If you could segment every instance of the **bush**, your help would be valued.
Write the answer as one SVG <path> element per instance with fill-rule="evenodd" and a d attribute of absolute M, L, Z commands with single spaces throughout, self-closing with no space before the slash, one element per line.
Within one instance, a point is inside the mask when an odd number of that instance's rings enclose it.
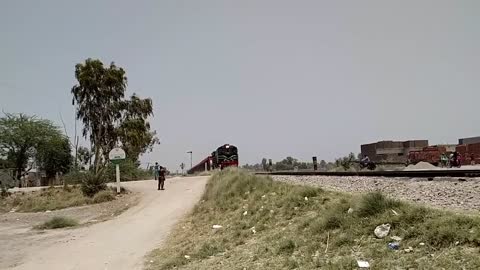
<path fill-rule="evenodd" d="M 218 244 L 212 243 L 204 243 L 200 248 L 197 253 L 196 256 L 199 258 L 204 259 L 214 255 L 218 253 L 222 252 L 222 248 L 217 245 Z"/>
<path fill-rule="evenodd" d="M 111 201 L 115 199 L 115 196 L 111 190 L 107 189 L 108 190 L 103 190 L 94 195 L 93 200 L 94 203 L 101 203 Z"/>
<path fill-rule="evenodd" d="M 138 164 L 132 161 L 127 159 L 120 163 L 120 179 L 123 183 L 125 181 L 129 181 L 144 180 L 153 179 L 153 172 L 139 168 Z M 109 182 L 116 182 L 116 173 L 114 164 L 108 164 L 106 168 L 105 176 Z"/>
<path fill-rule="evenodd" d="M 88 171 L 84 171 L 72 170 L 72 171 L 62 176 L 63 183 L 69 185 L 80 184 L 85 174 L 89 173 Z"/>
<path fill-rule="evenodd" d="M 92 173 L 85 173 L 82 178 L 81 183 L 81 189 L 84 195 L 88 197 L 92 197 L 99 192 L 103 190 L 107 189 L 106 180 L 104 177 L 104 174 L 100 172 L 96 174 Z"/>
<path fill-rule="evenodd" d="M 296 245 L 294 241 L 290 239 L 289 239 L 281 242 L 279 247 L 278 250 L 277 254 L 284 254 L 291 255 L 294 251 L 296 247 Z"/>
<path fill-rule="evenodd" d="M 378 192 L 375 192 L 364 195 L 360 203 L 358 211 L 358 215 L 361 217 L 368 217 L 377 215 L 382 213 L 391 208 L 400 206 L 401 204 L 400 202 L 387 198 L 382 194 Z"/>
<path fill-rule="evenodd" d="M 479 220 L 468 216 L 459 216 L 453 215 L 430 220 L 426 221 L 424 234 L 430 245 L 437 247 L 447 247 L 454 244 L 457 241 L 463 244 L 471 244 L 475 246 L 480 246 L 480 233 L 477 229 L 480 224 Z"/>
<path fill-rule="evenodd" d="M 0 198 L 5 198 L 9 196 L 11 194 L 8 191 L 7 187 L 3 185 L 0 187 L 1 189 L 0 194 Z"/>
<path fill-rule="evenodd" d="M 53 218 L 40 225 L 39 225 L 34 228 L 41 229 L 53 229 L 69 227 L 77 226 L 78 222 L 75 220 L 70 218 L 64 217 L 53 217 Z"/>

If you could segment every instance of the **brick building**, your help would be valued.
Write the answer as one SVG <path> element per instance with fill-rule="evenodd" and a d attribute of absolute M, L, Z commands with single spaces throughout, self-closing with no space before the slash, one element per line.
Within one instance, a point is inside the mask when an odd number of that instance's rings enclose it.
<path fill-rule="evenodd" d="M 463 138 L 459 139 L 459 143 L 460 145 L 467 144 L 473 144 L 480 143 L 480 135 L 479 137 L 475 137 Z"/>
<path fill-rule="evenodd" d="M 403 163 L 407 161 L 408 153 L 411 151 L 415 151 L 420 150 L 428 146 L 428 140 L 411 140 L 407 141 L 379 141 L 379 142 L 361 145 L 361 153 L 363 156 L 368 155 L 371 160 L 377 162 L 399 162 Z"/>

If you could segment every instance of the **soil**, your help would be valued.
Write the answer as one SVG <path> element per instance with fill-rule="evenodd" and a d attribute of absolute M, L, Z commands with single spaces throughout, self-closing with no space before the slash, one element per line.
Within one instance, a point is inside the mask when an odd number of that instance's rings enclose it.
<path fill-rule="evenodd" d="M 98 204 L 40 213 L 5 213 L 0 216 L 0 269 L 33 269 L 40 270 L 47 269 L 51 270 L 96 269 L 142 269 L 144 255 L 162 243 L 163 239 L 176 222 L 189 210 L 194 206 L 201 196 L 207 177 L 177 178 L 168 180 L 164 191 L 156 191 L 156 181 L 148 181 L 126 182 L 121 185 L 134 193 L 123 196 L 114 201 Z M 41 231 L 32 228 L 54 216 L 66 216 L 78 220 L 82 225 L 76 228 Z"/>

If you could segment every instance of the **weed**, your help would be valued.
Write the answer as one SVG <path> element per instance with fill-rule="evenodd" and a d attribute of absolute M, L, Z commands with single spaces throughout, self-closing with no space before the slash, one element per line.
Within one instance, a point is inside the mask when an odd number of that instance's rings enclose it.
<path fill-rule="evenodd" d="M 196 255 L 197 257 L 202 259 L 207 258 L 221 252 L 222 250 L 217 244 L 213 243 L 207 243 L 209 242 L 202 244 Z"/>
<path fill-rule="evenodd" d="M 464 216 L 451 215 L 453 216 L 442 217 L 427 221 L 424 233 L 427 240 L 432 246 L 439 247 L 447 247 L 455 244 L 456 242 L 464 244 L 472 244 L 476 246 L 480 246 L 480 233 L 478 229 L 480 224 L 479 220 Z"/>
<path fill-rule="evenodd" d="M 93 200 L 94 203 L 101 203 L 114 200 L 115 198 L 115 197 L 114 193 L 110 190 L 106 189 L 108 190 L 105 190 L 101 191 L 94 195 Z"/>
<path fill-rule="evenodd" d="M 10 195 L 10 191 L 9 193 L 8 190 L 6 186 L 0 184 L 0 198 L 5 198 L 9 196 Z"/>
<path fill-rule="evenodd" d="M 92 197 L 97 193 L 107 188 L 106 181 L 102 172 L 96 174 L 92 173 L 88 172 L 90 173 L 86 173 L 82 176 L 81 185 L 81 189 L 84 195 L 90 197 Z"/>
<path fill-rule="evenodd" d="M 37 229 L 43 229 L 41 230 L 48 229 L 55 229 L 69 227 L 73 227 L 78 225 L 77 221 L 73 219 L 65 217 L 54 217 L 42 224 L 34 227 Z"/>
<path fill-rule="evenodd" d="M 286 240 L 283 240 L 280 244 L 278 249 L 277 254 L 284 254 L 291 255 L 294 251 L 296 247 L 296 245 L 294 241 L 290 239 Z"/>
<path fill-rule="evenodd" d="M 319 188 L 311 187 L 307 186 L 303 186 L 301 187 L 300 187 L 298 192 L 300 196 L 300 197 L 305 198 L 303 197 L 312 198 L 317 196 L 323 191 Z"/>
<path fill-rule="evenodd" d="M 378 192 L 374 192 L 368 194 L 363 197 L 358 210 L 357 213 L 360 217 L 368 217 L 373 216 L 384 213 L 386 211 L 401 205 L 401 203 L 397 201 L 387 198 L 382 194 Z"/>
<path fill-rule="evenodd" d="M 336 247 L 348 246 L 352 246 L 355 243 L 354 240 L 351 235 L 345 234 L 346 233 L 339 235 L 334 238 L 335 237 L 332 237 L 333 243 Z"/>
<path fill-rule="evenodd" d="M 299 267 L 299 265 L 297 261 L 296 261 L 292 258 L 287 258 L 284 264 L 284 269 L 295 269 Z"/>
<path fill-rule="evenodd" d="M 316 233 L 320 233 L 324 231 L 325 230 L 331 230 L 340 228 L 344 225 L 345 219 L 345 218 L 342 214 L 334 213 L 329 213 L 324 217 L 316 223 L 314 223 L 313 232 Z"/>

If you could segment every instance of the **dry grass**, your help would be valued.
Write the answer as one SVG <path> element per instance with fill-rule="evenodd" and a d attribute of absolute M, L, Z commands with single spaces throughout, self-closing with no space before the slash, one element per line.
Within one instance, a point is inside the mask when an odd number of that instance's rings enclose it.
<path fill-rule="evenodd" d="M 30 192 L 15 193 L 10 196 L 0 200 L 0 208 L 4 211 L 9 211 L 13 209 L 18 212 L 39 212 L 49 210 L 56 210 L 65 208 L 85 205 L 95 203 L 99 203 L 109 201 L 115 199 L 115 194 L 110 188 L 99 193 L 94 198 L 85 197 L 79 187 L 69 187 L 67 188 L 47 188 L 40 191 Z"/>
<path fill-rule="evenodd" d="M 153 252 L 148 259 L 147 269 L 345 269 L 357 269 L 356 259 L 369 260 L 372 269 L 480 269 L 480 218 L 433 210 L 389 199 L 378 193 L 357 196 L 276 182 L 267 177 L 255 176 L 241 172 L 224 171 L 213 176 L 210 180 L 202 200 L 195 208 L 192 214 L 179 224 L 164 248 Z M 386 246 L 392 239 L 375 239 L 373 232 L 376 226 L 384 223 L 392 224 L 390 235 L 402 237 L 400 252 L 391 250 Z M 402 250 L 411 246 L 414 250 L 410 254 Z M 221 229 L 211 229 L 214 224 L 223 225 Z M 354 208 L 354 213 L 347 213 L 349 208 Z"/>

